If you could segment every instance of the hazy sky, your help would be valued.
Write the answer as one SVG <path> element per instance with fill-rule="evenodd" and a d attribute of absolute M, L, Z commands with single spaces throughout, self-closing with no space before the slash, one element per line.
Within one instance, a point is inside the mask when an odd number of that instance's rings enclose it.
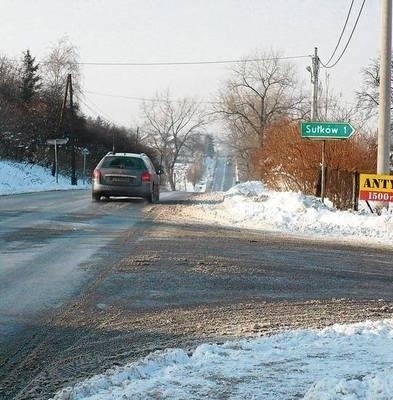
<path fill-rule="evenodd" d="M 256 51 L 264 52 L 274 50 L 285 56 L 311 55 L 317 46 L 321 60 L 326 62 L 335 47 L 349 8 L 351 0 L 66 0 L 0 0 L 0 52 L 12 58 L 19 58 L 28 47 L 38 60 L 47 53 L 51 45 L 65 35 L 78 48 L 81 62 L 152 62 L 230 60 L 255 55 Z M 158 92 L 169 90 L 172 97 L 195 96 L 206 101 L 213 100 L 220 83 L 228 77 L 230 65 L 201 65 L 197 66 L 82 66 L 83 90 L 93 92 L 150 99 Z M 331 90 L 341 94 L 350 102 L 361 81 L 360 70 L 378 56 L 380 27 L 380 0 L 367 0 L 350 46 L 342 59 L 335 68 L 329 70 Z M 86 94 L 84 100 L 94 110 L 102 112 L 115 123 L 136 127 L 139 123 L 140 101 Z M 298 75 L 305 88 L 310 88 L 310 77 L 305 68 L 311 62 L 306 58 L 292 61 L 298 66 Z M 362 0 L 354 0 L 353 17 L 357 16 Z M 94 116 L 93 112 L 84 107 L 86 114 Z M 348 25 L 352 28 L 355 18 L 351 18 Z M 321 79 L 324 80 L 325 71 L 321 70 Z M 342 39 L 345 45 L 347 36 Z"/>

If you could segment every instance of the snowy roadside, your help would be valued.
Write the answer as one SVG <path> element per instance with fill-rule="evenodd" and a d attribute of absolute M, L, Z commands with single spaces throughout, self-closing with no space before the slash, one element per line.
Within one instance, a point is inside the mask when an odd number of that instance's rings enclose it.
<path fill-rule="evenodd" d="M 306 329 L 289 331 L 268 337 L 243 339 L 222 344 L 203 344 L 190 354 L 181 349 L 173 349 L 151 354 L 146 358 L 122 367 L 118 367 L 62 390 L 55 395 L 55 400 L 174 399 L 254 399 L 281 400 L 299 398 L 308 400 L 393 399 L 393 319 L 374 322 L 369 321 L 350 325 L 336 325 L 322 330 Z M 388 212 L 380 216 L 360 212 L 338 211 L 322 204 L 316 198 L 295 193 L 275 192 L 266 190 L 260 182 L 249 182 L 236 186 L 225 193 L 200 193 L 191 195 L 189 202 L 173 205 L 163 203 L 146 207 L 146 212 L 155 217 L 173 221 L 209 223 L 241 228 L 272 231 L 315 238 L 391 246 L 393 242 L 393 214 Z M 59 177 L 58 185 L 47 168 L 2 161 L 0 165 L 0 194 L 10 194 L 37 191 L 79 189 L 89 186 L 71 186 L 67 178 Z"/>
<path fill-rule="evenodd" d="M 147 210 L 158 218 L 183 221 L 190 220 L 206 223 L 250 229 L 280 232 L 293 235 L 341 241 L 384 245 L 390 247 L 393 243 L 393 215 L 391 211 L 378 215 L 364 212 L 340 211 L 321 203 L 319 199 L 314 197 L 291 192 L 277 192 L 266 190 L 261 182 L 249 182 L 237 185 L 225 193 L 205 193 L 196 195 L 190 199 L 189 204 L 175 205 L 156 205 Z"/>
<path fill-rule="evenodd" d="M 299 398 L 310 400 L 391 399 L 393 391 L 393 342 L 393 319 L 376 322 L 368 322 L 346 325 L 337 325 L 321 330 L 296 330 L 269 337 L 228 342 L 221 345 L 215 344 L 205 344 L 197 347 L 191 355 L 180 349 L 172 349 L 151 354 L 143 360 L 110 370 L 59 392 L 54 396 L 54 400 L 104 400 L 127 399 L 137 400 L 160 399 L 182 400 L 187 399 L 250 399 L 281 400 Z"/>
<path fill-rule="evenodd" d="M 71 185 L 70 178 L 59 175 L 57 184 L 55 177 L 52 176 L 49 168 L 45 168 L 37 165 L 8 161 L 0 161 L 0 195 L 6 195 L 24 193 L 38 192 L 56 190 L 65 190 L 86 189 L 90 186 L 79 181 L 77 186 Z"/>

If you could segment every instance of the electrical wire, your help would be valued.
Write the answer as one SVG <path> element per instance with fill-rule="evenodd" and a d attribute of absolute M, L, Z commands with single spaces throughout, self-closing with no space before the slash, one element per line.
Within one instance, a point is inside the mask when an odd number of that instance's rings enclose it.
<path fill-rule="evenodd" d="M 245 62 L 272 61 L 270 60 L 285 60 L 292 59 L 307 58 L 311 55 L 298 55 L 296 56 L 270 57 L 268 58 L 243 59 L 223 60 L 201 61 L 197 61 L 165 62 L 79 62 L 74 64 L 80 65 L 95 66 L 166 66 L 189 65 L 204 65 L 225 64 L 229 64 Z"/>
<path fill-rule="evenodd" d="M 349 8 L 345 22 L 338 40 L 333 52 L 331 56 L 327 62 L 326 63 L 327 66 L 330 63 L 334 56 L 340 44 L 348 22 L 351 14 L 354 2 L 354 0 L 351 0 L 350 8 Z"/>
<path fill-rule="evenodd" d="M 94 109 L 85 102 L 84 100 L 80 99 L 78 100 L 88 109 L 96 115 L 100 117 L 102 117 L 101 113 Z M 105 118 L 104 118 L 105 120 L 107 119 Z"/>
<path fill-rule="evenodd" d="M 75 62 L 69 63 L 73 65 L 90 66 L 153 66 L 178 66 L 201 65 L 211 65 L 228 64 L 232 64 L 246 62 L 257 62 L 264 61 L 281 60 L 285 60 L 307 58 L 312 57 L 309 55 L 296 55 L 294 56 L 272 57 L 263 58 L 247 59 L 248 58 L 240 59 L 222 60 L 200 61 L 192 61 L 166 62 L 87 62 Z M 39 65 L 46 65 L 51 64 L 56 62 L 47 61 L 41 60 L 43 61 L 38 61 Z M 17 62 L 21 60 L 15 59 L 9 60 Z"/>
<path fill-rule="evenodd" d="M 130 100 L 145 102 L 157 102 L 161 100 L 157 98 L 150 98 L 136 97 L 124 95 L 119 95 L 104 93 L 96 92 L 94 91 L 84 90 L 84 93 L 106 97 L 119 98 Z M 212 101 L 202 100 L 197 103 L 210 104 L 222 104 L 221 102 L 217 101 Z M 183 100 L 177 100 L 169 99 L 174 102 L 178 101 L 180 102 Z"/>
<path fill-rule="evenodd" d="M 148 98 L 137 97 L 122 95 L 118 95 L 103 93 L 92 91 L 84 90 L 84 93 L 101 96 L 108 97 L 117 98 L 121 98 L 129 100 L 142 101 L 151 101 L 153 102 L 157 100 L 158 99 Z"/>
<path fill-rule="evenodd" d="M 79 91 L 81 95 L 85 98 L 85 102 L 82 98 L 79 97 L 79 101 L 92 112 L 98 116 L 102 118 L 107 122 L 111 124 L 112 124 L 111 119 L 112 121 L 112 118 L 102 111 L 90 100 L 89 99 L 89 103 L 93 104 L 95 108 L 91 107 L 92 106 L 87 103 L 87 99 L 85 95 L 80 91 Z"/>
<path fill-rule="evenodd" d="M 365 1 L 367 0 L 363 0 L 362 4 L 360 8 L 359 12 L 352 30 L 350 35 L 345 46 L 337 60 L 331 65 L 327 65 L 328 63 L 326 65 L 321 62 L 321 65 L 326 68 L 332 68 L 336 66 L 339 61 L 340 61 L 347 49 L 352 38 L 354 32 L 356 28 L 362 12 L 364 7 Z"/>

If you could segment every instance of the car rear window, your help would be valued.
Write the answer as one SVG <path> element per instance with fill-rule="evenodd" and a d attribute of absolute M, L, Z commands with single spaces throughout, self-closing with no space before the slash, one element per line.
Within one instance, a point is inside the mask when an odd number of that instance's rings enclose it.
<path fill-rule="evenodd" d="M 109 156 L 104 159 L 101 166 L 103 168 L 110 168 L 133 169 L 142 170 L 146 169 L 146 167 L 142 159 L 141 158 L 137 158 L 120 156 Z"/>

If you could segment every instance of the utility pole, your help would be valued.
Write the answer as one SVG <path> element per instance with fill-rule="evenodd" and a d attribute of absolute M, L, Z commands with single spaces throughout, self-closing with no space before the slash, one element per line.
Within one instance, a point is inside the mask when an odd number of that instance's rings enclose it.
<path fill-rule="evenodd" d="M 320 60 L 318 56 L 318 50 L 316 46 L 314 49 L 314 55 L 312 58 L 312 72 L 311 70 L 312 77 L 311 81 L 313 85 L 312 98 L 312 121 L 318 121 L 319 118 L 318 113 L 318 92 L 319 78 Z M 326 142 L 324 139 L 322 142 L 322 147 L 321 154 L 322 152 L 321 161 L 321 201 L 324 202 L 325 193 L 325 189 L 326 183 L 325 185 L 326 178 L 325 174 L 326 170 L 325 163 L 325 148 Z"/>
<path fill-rule="evenodd" d="M 68 133 L 71 141 L 71 185 L 77 185 L 77 180 L 75 172 L 75 137 L 73 129 L 74 110 L 73 99 L 73 94 L 72 81 L 71 74 L 68 74 L 66 84 L 65 93 L 62 105 L 58 129 L 59 134 L 63 127 L 64 121 L 65 119 L 66 121 L 65 129 L 69 129 Z M 69 105 L 70 109 L 69 114 L 69 118 L 65 118 L 65 115 L 67 115 L 66 110 L 68 95 L 69 93 Z"/>
<path fill-rule="evenodd" d="M 64 121 L 64 115 L 67 103 L 68 94 L 69 88 L 69 80 L 67 75 L 67 78 L 65 92 L 61 109 L 60 118 L 58 128 L 59 134 L 60 132 L 60 131 Z"/>
<path fill-rule="evenodd" d="M 377 171 L 378 174 L 390 174 L 390 152 L 391 130 L 390 122 L 391 104 L 391 62 L 392 40 L 392 0 L 381 0 L 381 40 L 380 73 L 380 90 L 379 97 L 378 120 L 378 140 Z"/>
<path fill-rule="evenodd" d="M 74 122 L 74 113 L 73 96 L 72 79 L 71 74 L 68 74 L 67 79 L 69 82 L 70 104 L 70 126 L 71 148 L 71 185 L 77 185 L 76 171 L 75 148 L 75 138 L 73 122 Z"/>
<path fill-rule="evenodd" d="M 317 48 L 315 47 L 314 51 L 314 55 L 312 58 L 312 78 L 311 82 L 313 83 L 313 90 L 312 95 L 313 93 L 312 106 L 312 121 L 317 121 L 318 119 L 318 93 L 319 71 L 319 58 L 317 52 Z"/>

